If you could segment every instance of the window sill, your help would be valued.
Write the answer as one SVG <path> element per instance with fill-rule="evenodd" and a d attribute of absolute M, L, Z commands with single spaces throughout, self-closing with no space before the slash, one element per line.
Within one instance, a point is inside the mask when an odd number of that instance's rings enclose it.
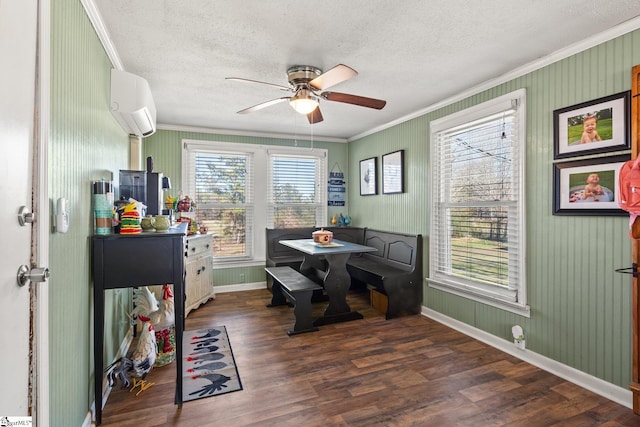
<path fill-rule="evenodd" d="M 429 287 L 478 302 L 523 316 L 524 317 L 530 318 L 530 307 L 516 302 L 508 301 L 475 292 L 469 288 L 464 288 L 443 282 L 434 280 L 429 278 L 425 278 Z"/>

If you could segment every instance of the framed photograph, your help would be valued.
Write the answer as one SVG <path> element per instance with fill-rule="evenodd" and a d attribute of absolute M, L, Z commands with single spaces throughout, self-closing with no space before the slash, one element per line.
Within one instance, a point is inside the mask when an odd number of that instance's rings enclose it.
<path fill-rule="evenodd" d="M 377 182 L 376 178 L 377 162 L 377 158 L 373 158 L 365 159 L 360 161 L 360 195 L 373 195 L 377 194 Z"/>
<path fill-rule="evenodd" d="M 627 216 L 627 212 L 619 208 L 618 201 L 619 190 L 618 186 L 619 174 L 621 168 L 626 161 L 630 160 L 630 154 L 558 163 L 554 164 L 554 194 L 553 215 L 593 215 L 597 216 L 606 215 Z"/>
<path fill-rule="evenodd" d="M 391 194 L 404 192 L 403 183 L 404 183 L 403 176 L 403 166 L 404 150 L 400 150 L 395 152 L 389 153 L 382 156 L 382 190 L 383 194 Z"/>
<path fill-rule="evenodd" d="M 630 148 L 630 90 L 616 94 L 553 111 L 554 131 L 554 159 L 558 159 L 585 155 L 606 153 Z"/>

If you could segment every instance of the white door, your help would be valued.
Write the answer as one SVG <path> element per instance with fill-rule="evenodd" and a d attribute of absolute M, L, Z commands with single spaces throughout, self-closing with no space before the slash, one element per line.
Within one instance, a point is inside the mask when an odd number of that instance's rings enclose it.
<path fill-rule="evenodd" d="M 36 54 L 38 1 L 0 0 L 0 56 L 3 64 L 0 69 L 0 194 L 2 205 L 0 216 L 3 232 L 0 259 L 0 340 L 3 349 L 0 353 L 0 376 L 2 383 L 0 390 L 0 416 L 26 416 L 30 414 L 36 421 L 35 406 L 37 383 L 31 383 L 33 390 L 30 396 L 30 363 L 34 370 L 39 362 L 35 357 L 39 350 L 30 340 L 30 320 L 37 335 L 38 326 L 37 311 L 30 308 L 31 302 L 38 305 L 37 294 L 42 284 L 31 284 L 20 287 L 17 280 L 18 269 L 22 265 L 29 267 L 38 260 L 37 248 L 35 244 L 33 259 L 31 244 L 36 229 L 31 222 L 20 225 L 18 215 L 21 206 L 33 210 L 32 196 L 38 198 L 38 192 L 32 194 L 34 142 L 37 138 L 34 112 L 36 89 Z M 48 219 L 46 215 L 41 221 L 43 227 L 47 227 Z M 46 425 L 48 420 L 42 420 L 41 425 Z M 36 186 L 39 179 L 36 174 Z"/>

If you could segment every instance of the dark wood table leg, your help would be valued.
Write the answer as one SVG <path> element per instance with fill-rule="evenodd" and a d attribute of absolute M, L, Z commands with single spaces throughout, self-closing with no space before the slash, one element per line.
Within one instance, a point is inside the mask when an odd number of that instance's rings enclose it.
<path fill-rule="evenodd" d="M 346 263 L 350 255 L 349 253 L 338 253 L 336 254 L 327 254 L 325 257 L 328 263 L 328 270 L 324 280 L 324 287 L 326 292 L 329 297 L 329 303 L 324 312 L 323 316 L 314 320 L 314 325 L 319 326 L 328 324 L 348 321 L 362 319 L 362 315 L 356 311 L 352 311 L 346 300 L 347 293 L 350 287 L 351 279 L 346 267 Z"/>

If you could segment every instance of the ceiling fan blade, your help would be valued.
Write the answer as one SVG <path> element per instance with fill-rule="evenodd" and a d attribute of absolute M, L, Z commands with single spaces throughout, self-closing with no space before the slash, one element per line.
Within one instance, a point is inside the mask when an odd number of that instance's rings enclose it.
<path fill-rule="evenodd" d="M 318 107 L 311 112 L 312 113 L 307 114 L 307 118 L 308 118 L 310 124 L 313 124 L 324 121 L 320 109 L 319 105 Z"/>
<path fill-rule="evenodd" d="M 321 97 L 327 100 L 332 101 L 345 103 L 381 110 L 386 105 L 386 101 L 372 98 L 365 97 L 343 93 L 335 92 L 322 92 Z"/>
<path fill-rule="evenodd" d="M 248 79 L 243 78 L 231 77 L 227 77 L 224 79 L 233 81 L 246 82 L 260 84 L 275 87 L 281 90 L 287 91 L 291 91 L 291 88 L 289 87 L 276 84 L 265 82 Z"/>
<path fill-rule="evenodd" d="M 241 114 L 246 114 L 255 111 L 277 104 L 281 102 L 288 101 L 290 100 L 290 97 L 283 97 L 261 103 L 245 109 L 241 110 L 236 113 Z"/>
<path fill-rule="evenodd" d="M 343 64 L 339 64 L 309 82 L 310 86 L 317 90 L 323 90 L 337 84 L 352 78 L 359 74 L 355 70 Z"/>

